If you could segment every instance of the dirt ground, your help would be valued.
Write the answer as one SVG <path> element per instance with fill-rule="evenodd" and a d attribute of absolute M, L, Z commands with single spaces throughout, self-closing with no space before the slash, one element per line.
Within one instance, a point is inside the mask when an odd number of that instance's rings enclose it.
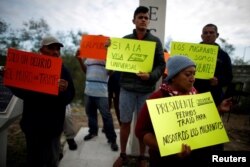
<path fill-rule="evenodd" d="M 225 151 L 250 151 L 250 115 L 243 114 L 232 112 L 229 118 L 227 113 L 222 117 L 230 142 L 225 143 Z M 19 119 L 18 119 L 10 125 L 8 129 L 8 134 L 7 157 L 7 167 L 26 167 L 25 158 L 26 154 L 25 141 L 24 136 L 20 129 L 19 124 Z M 73 118 L 77 132 L 81 127 L 87 127 L 87 119 L 83 107 L 79 106 L 72 107 L 72 112 Z M 112 112 L 115 128 L 119 128 L 119 124 L 113 110 Z M 102 127 L 102 121 L 99 114 L 99 126 Z"/>
<path fill-rule="evenodd" d="M 250 151 L 250 115 L 233 113 L 234 114 L 225 114 L 222 119 L 228 135 L 230 142 L 226 143 L 225 144 L 225 150 L 230 151 Z"/>

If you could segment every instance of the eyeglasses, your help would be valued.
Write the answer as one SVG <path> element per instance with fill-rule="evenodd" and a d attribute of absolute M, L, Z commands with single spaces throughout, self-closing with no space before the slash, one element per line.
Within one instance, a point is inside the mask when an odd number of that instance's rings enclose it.
<path fill-rule="evenodd" d="M 149 17 L 143 16 L 139 16 L 138 19 L 142 19 L 149 20 Z"/>

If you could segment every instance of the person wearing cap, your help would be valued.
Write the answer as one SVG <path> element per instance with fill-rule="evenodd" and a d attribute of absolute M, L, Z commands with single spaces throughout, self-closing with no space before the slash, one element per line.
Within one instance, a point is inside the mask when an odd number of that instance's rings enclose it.
<path fill-rule="evenodd" d="M 166 64 L 166 67 L 168 71 L 168 74 L 164 81 L 158 90 L 153 93 L 148 99 L 155 99 L 159 98 L 175 96 L 184 95 L 192 95 L 197 93 L 196 89 L 193 86 L 195 79 L 196 66 L 194 62 L 187 57 L 183 56 L 176 55 L 169 58 Z M 148 110 L 147 104 L 145 103 L 139 114 L 138 119 L 136 124 L 135 133 L 139 140 L 145 142 L 143 143 L 149 147 L 149 155 L 150 167 L 161 167 L 166 166 L 166 164 L 172 161 L 179 162 L 187 162 L 191 159 L 190 155 L 194 152 L 193 150 L 191 154 L 191 149 L 189 145 L 182 144 L 182 148 L 181 152 L 176 155 L 172 155 L 161 157 L 160 154 L 155 134 Z M 224 112 L 229 111 L 230 105 L 230 99 L 223 101 L 223 102 L 218 108 L 219 111 Z"/>
<path fill-rule="evenodd" d="M 71 110 L 70 104 L 69 103 L 66 107 L 66 113 L 65 118 L 63 131 L 66 138 L 67 143 L 68 143 L 70 151 L 71 150 L 75 150 L 77 149 L 77 145 L 74 139 L 74 138 L 76 134 L 74 127 L 72 118 L 70 110 Z M 59 57 L 60 55 L 60 47 L 63 47 L 63 44 L 59 42 L 56 38 L 52 36 L 48 36 L 42 40 L 42 46 L 48 46 L 47 48 L 51 47 L 49 48 L 53 49 L 48 51 L 47 52 L 46 48 L 41 48 L 40 51 L 41 53 L 46 55 Z M 62 154 L 59 156 L 61 157 L 64 155 Z M 53 48 L 54 46 L 54 50 Z"/>
<path fill-rule="evenodd" d="M 27 150 L 27 167 L 57 167 L 59 163 L 60 145 L 60 139 L 63 129 L 65 114 L 66 107 L 73 99 L 75 94 L 75 90 L 72 78 L 68 70 L 62 64 L 61 72 L 61 76 L 58 81 L 59 91 L 58 95 L 52 95 L 33 91 L 10 87 L 13 94 L 22 99 L 23 99 L 23 111 L 20 123 L 21 128 L 25 135 Z M 59 42 L 56 38 L 51 36 L 47 36 L 42 39 L 41 44 L 40 50 L 39 50 L 41 54 L 56 57 L 60 57 L 60 50 L 63 44 Z"/>
<path fill-rule="evenodd" d="M 71 108 L 69 103 L 66 107 L 66 112 L 63 129 L 64 134 L 70 150 L 75 150 L 77 149 L 77 145 L 74 139 L 74 138 L 76 134 L 74 127 L 72 118 L 71 113 Z M 60 56 L 60 52 L 58 52 L 58 50 L 60 51 L 60 47 L 63 47 L 63 43 L 62 45 L 56 38 L 52 36 L 47 36 L 49 37 L 44 38 L 42 42 L 42 46 L 47 46 L 52 48 L 55 47 L 54 51 L 47 51 L 46 48 L 40 49 L 40 51 L 41 53 L 46 55 L 59 57 Z M 60 158 L 60 160 L 63 156 L 62 150 L 61 149 Z M 58 47 L 59 45 L 59 49 Z"/>

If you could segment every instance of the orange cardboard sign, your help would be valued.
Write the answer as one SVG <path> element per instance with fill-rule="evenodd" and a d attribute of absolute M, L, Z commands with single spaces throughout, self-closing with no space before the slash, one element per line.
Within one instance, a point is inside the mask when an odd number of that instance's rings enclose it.
<path fill-rule="evenodd" d="M 61 73 L 62 59 L 60 58 L 48 56 L 43 55 L 14 49 L 9 48 L 8 51 L 6 63 L 6 70 L 4 74 L 4 85 L 9 86 L 40 92 L 49 94 L 58 95 L 58 81 L 60 78 Z"/>
<path fill-rule="evenodd" d="M 164 56 L 165 62 L 167 62 L 170 56 L 171 55 L 167 52 L 164 52 Z M 167 74 L 168 73 L 166 67 L 164 73 L 166 76 Z"/>
<path fill-rule="evenodd" d="M 108 37 L 100 35 L 83 35 L 82 38 L 80 48 L 80 57 L 84 58 L 82 57 L 97 59 L 106 60 L 107 48 L 105 48 L 105 43 L 107 42 L 108 38 Z"/>

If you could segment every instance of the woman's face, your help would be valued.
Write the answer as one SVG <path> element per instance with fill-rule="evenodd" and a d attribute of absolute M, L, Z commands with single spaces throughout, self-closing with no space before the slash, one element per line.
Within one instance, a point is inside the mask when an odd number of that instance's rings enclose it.
<path fill-rule="evenodd" d="M 171 85 L 177 90 L 183 93 L 189 92 L 192 88 L 195 81 L 195 71 L 196 71 L 194 66 L 191 66 L 186 68 L 180 72 L 173 78 L 172 77 L 172 81 Z"/>

